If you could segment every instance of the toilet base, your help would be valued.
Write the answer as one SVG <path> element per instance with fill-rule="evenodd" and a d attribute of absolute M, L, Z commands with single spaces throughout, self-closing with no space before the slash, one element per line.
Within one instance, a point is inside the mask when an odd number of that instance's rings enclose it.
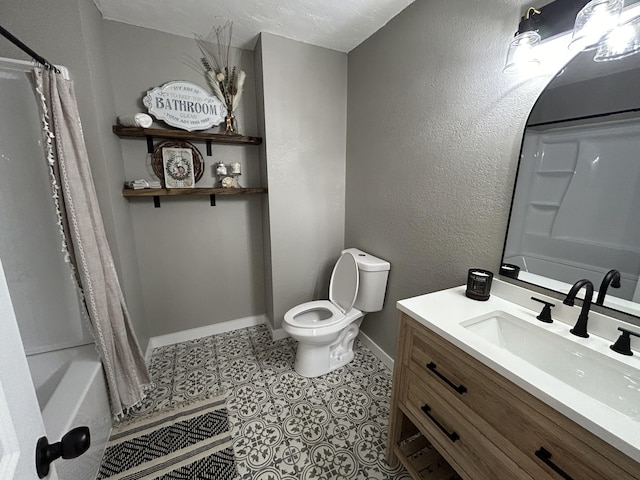
<path fill-rule="evenodd" d="M 305 377 L 317 377 L 328 373 L 347 364 L 354 359 L 353 344 L 359 332 L 359 328 L 362 322 L 362 317 L 352 323 L 343 330 L 337 333 L 337 339 L 329 344 L 321 345 L 298 342 L 297 350 L 294 365 L 294 370 L 299 374 Z"/>

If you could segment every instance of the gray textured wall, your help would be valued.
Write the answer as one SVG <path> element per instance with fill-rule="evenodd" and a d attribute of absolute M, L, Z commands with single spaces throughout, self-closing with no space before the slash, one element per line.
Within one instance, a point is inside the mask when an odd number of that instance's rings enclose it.
<path fill-rule="evenodd" d="M 260 195 L 231 197 L 217 196 L 217 207 L 211 207 L 208 197 L 193 197 L 162 198 L 161 208 L 156 209 L 149 198 L 133 199 L 130 204 L 141 276 L 144 302 L 148 316 L 150 336 L 165 334 L 264 313 L 262 233 Z M 204 75 L 188 65 L 201 56 L 194 40 L 152 30 L 105 20 L 104 25 L 108 56 L 117 114 L 126 114 L 147 110 L 140 103 L 147 90 L 174 80 L 190 81 L 207 88 Z M 241 162 L 243 174 L 239 183 L 246 187 L 260 186 L 258 148 L 254 146 L 231 146 L 212 144 L 212 157 L 207 157 L 205 142 L 193 142 L 203 156 L 205 166 L 204 175 L 195 187 L 212 187 L 215 180 L 212 167 L 216 161 Z M 239 131 L 246 135 L 257 135 L 253 63 L 253 53 L 249 51 L 235 51 L 247 76 L 242 102 L 237 112 Z M 155 178 L 150 167 L 151 161 L 143 139 L 121 139 L 124 162 L 124 179 Z M 157 126 L 168 127 L 159 121 Z"/>
<path fill-rule="evenodd" d="M 509 76 L 501 73 L 508 45 L 521 14 L 521 7 L 508 0 L 473 2 L 459 0 L 418 0 L 349 54 L 348 127 L 346 206 L 346 245 L 357 247 L 390 261 L 391 269 L 384 311 L 366 316 L 361 329 L 391 356 L 395 351 L 397 316 L 395 302 L 400 299 L 451 287 L 465 283 L 467 268 L 484 267 L 496 272 L 500 261 L 523 127 L 530 109 L 549 77 L 528 78 L 521 75 Z"/>
<path fill-rule="evenodd" d="M 269 185 L 268 212 L 270 250 L 268 254 L 271 268 L 268 272 L 267 289 L 273 293 L 270 303 L 272 327 L 280 328 L 284 313 L 295 305 L 318 298 L 326 298 L 330 271 L 344 244 L 347 64 L 346 54 L 268 34 L 262 33 L 258 50 L 261 56 L 259 66 L 262 70 L 261 96 L 263 100 L 266 170 Z"/>
<path fill-rule="evenodd" d="M 267 145 L 270 141 L 265 136 L 265 117 L 264 106 L 265 98 L 263 78 L 262 45 L 262 41 L 259 36 L 254 49 L 254 64 L 256 96 L 256 110 L 258 122 L 258 129 L 259 135 L 263 137 L 264 141 L 259 147 L 259 166 L 262 185 L 268 185 L 267 168 Z M 272 327 L 274 315 L 272 271 L 271 254 L 271 239 L 269 209 L 269 197 L 267 196 L 262 198 L 262 220 L 263 238 L 264 280 L 265 312 L 266 316 Z"/>
<path fill-rule="evenodd" d="M 142 299 L 136 252 L 128 203 L 121 195 L 122 182 L 124 173 L 118 139 L 110 133 L 115 111 L 106 57 L 101 16 L 93 2 L 81 0 L 62 0 L 54 2 L 29 1 L 5 2 L 1 8 L 2 25 L 36 51 L 52 62 L 68 67 L 74 84 L 94 180 L 107 235 L 137 335 L 141 345 L 145 348 L 149 337 Z M 29 58 L 2 37 L 0 41 L 0 56 L 24 59 Z"/>

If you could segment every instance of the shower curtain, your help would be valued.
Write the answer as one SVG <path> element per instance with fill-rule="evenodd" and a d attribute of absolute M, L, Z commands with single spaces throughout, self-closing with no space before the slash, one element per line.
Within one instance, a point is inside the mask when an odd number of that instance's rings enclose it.
<path fill-rule="evenodd" d="M 84 305 L 104 368 L 113 416 L 119 420 L 128 409 L 141 401 L 150 380 L 141 350 L 134 333 L 107 241 L 94 187 L 72 82 L 64 79 L 62 75 L 50 69 L 37 68 L 29 75 L 41 110 L 47 158 L 49 165 L 54 200 L 58 216 L 58 224 L 62 237 L 62 247 L 73 267 L 75 278 L 82 295 Z"/>

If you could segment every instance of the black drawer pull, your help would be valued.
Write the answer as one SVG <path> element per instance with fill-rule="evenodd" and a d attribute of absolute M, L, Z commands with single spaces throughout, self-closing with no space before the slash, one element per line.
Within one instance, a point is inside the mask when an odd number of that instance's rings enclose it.
<path fill-rule="evenodd" d="M 434 418 L 430 413 L 431 408 L 426 404 L 420 408 L 425 414 L 444 434 L 453 442 L 457 441 L 460 437 L 455 431 L 450 433 L 446 430 L 444 426 L 439 423 L 439 421 Z"/>
<path fill-rule="evenodd" d="M 553 462 L 551 460 L 552 454 L 543 447 L 534 453 L 539 458 L 548 466 L 564 479 L 567 480 L 573 480 L 571 476 L 566 473 Z"/>
<path fill-rule="evenodd" d="M 426 367 L 447 384 L 454 390 L 461 395 L 466 392 L 467 392 L 467 388 L 463 385 L 456 386 L 452 382 L 439 372 L 437 370 L 437 365 L 433 362 L 431 362 L 426 365 Z"/>

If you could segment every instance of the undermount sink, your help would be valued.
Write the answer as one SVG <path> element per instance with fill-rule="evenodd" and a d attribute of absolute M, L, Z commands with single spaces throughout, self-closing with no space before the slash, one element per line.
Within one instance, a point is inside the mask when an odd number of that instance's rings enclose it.
<path fill-rule="evenodd" d="M 502 311 L 496 311 L 460 323 L 466 330 L 503 349 L 557 379 L 634 420 L 640 422 L 640 371 L 622 362 L 617 361 L 579 343 Z"/>

